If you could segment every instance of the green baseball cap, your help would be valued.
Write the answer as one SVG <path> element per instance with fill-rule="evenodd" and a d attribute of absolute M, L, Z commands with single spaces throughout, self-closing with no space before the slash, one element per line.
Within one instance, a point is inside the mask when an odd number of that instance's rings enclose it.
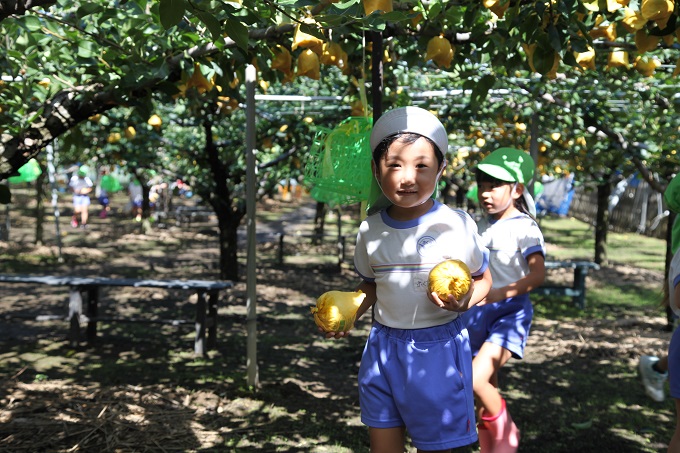
<path fill-rule="evenodd" d="M 83 165 L 79 167 L 78 171 L 78 175 L 81 176 L 86 176 L 89 170 L 89 169 L 87 166 Z"/>
<path fill-rule="evenodd" d="M 494 151 L 482 160 L 477 166 L 478 169 L 487 174 L 502 181 L 515 182 L 526 184 L 533 178 L 535 166 L 533 160 L 529 154 L 518 149 L 503 147 Z"/>
<path fill-rule="evenodd" d="M 677 174 L 668 184 L 664 192 L 663 198 L 669 209 L 677 213 L 680 213 L 680 174 Z"/>

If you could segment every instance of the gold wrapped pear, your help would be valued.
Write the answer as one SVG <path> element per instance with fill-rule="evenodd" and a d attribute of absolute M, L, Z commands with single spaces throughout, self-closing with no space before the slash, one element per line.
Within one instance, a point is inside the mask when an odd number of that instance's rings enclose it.
<path fill-rule="evenodd" d="M 442 36 L 437 36 L 432 38 L 428 41 L 427 50 L 425 58 L 426 61 L 431 60 L 439 67 L 450 67 L 455 51 L 449 40 Z"/>
<path fill-rule="evenodd" d="M 439 297 L 442 301 L 446 301 L 449 295 L 453 295 L 456 300 L 460 300 L 469 291 L 471 283 L 471 274 L 469 268 L 463 261 L 455 259 L 448 259 L 438 264 L 430 270 L 428 281 L 428 289 L 429 293 L 436 292 Z"/>
<path fill-rule="evenodd" d="M 352 329 L 355 321 L 357 310 L 367 295 L 361 291 L 352 292 L 334 291 L 328 291 L 320 296 L 317 300 L 315 307 L 311 307 L 311 312 L 314 316 L 314 320 L 317 325 L 326 332 L 346 332 Z"/>

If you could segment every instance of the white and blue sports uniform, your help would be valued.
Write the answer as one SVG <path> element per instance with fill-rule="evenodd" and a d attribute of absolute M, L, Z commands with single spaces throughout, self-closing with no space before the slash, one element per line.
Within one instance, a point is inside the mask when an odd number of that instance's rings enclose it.
<path fill-rule="evenodd" d="M 500 288 L 519 280 L 530 273 L 527 258 L 531 254 L 540 253 L 545 257 L 546 253 L 543 235 L 535 220 L 527 214 L 523 213 L 515 217 L 494 221 L 484 217 L 479 223 L 480 234 L 490 253 L 489 265 L 493 281 L 492 288 Z M 474 306 L 462 315 L 468 330 L 473 355 L 474 357 L 485 342 L 496 344 L 510 351 L 515 358 L 522 358 L 533 317 L 533 307 L 527 294 L 522 294 L 496 303 Z"/>
<path fill-rule="evenodd" d="M 669 346 L 668 357 L 668 370 L 669 374 L 668 378 L 670 385 L 670 394 L 672 398 L 680 399 L 680 329 L 676 328 L 673 333 Z M 676 307 L 674 301 L 674 293 L 677 287 L 680 283 L 680 249 L 678 249 L 673 256 L 670 266 L 668 278 L 670 306 L 676 316 L 680 316 L 680 308 Z"/>
<path fill-rule="evenodd" d="M 433 207 L 420 218 L 409 221 L 395 221 L 383 210 L 365 219 L 360 226 L 354 260 L 356 271 L 366 281 L 376 283 L 377 300 L 373 308 L 374 322 L 362 356 L 358 379 L 362 422 L 370 427 L 381 428 L 405 427 L 414 445 L 422 450 L 438 450 L 454 448 L 470 444 L 477 440 L 472 383 L 472 360 L 467 332 L 458 313 L 442 309 L 434 304 L 427 296 L 429 270 L 444 259 L 459 259 L 466 263 L 474 276 L 482 275 L 488 267 L 488 252 L 477 232 L 477 226 L 466 212 L 452 209 L 436 201 Z"/>
<path fill-rule="evenodd" d="M 91 202 L 89 194 L 81 194 L 80 192 L 84 189 L 88 188 L 92 188 L 94 184 L 88 176 L 82 177 L 77 175 L 73 175 L 69 182 L 69 186 L 73 191 L 73 207 L 89 206 Z"/>

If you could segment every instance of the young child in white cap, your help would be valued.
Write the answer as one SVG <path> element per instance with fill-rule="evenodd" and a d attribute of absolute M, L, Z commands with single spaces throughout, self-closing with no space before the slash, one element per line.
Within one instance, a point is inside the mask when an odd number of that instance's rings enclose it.
<path fill-rule="evenodd" d="M 451 209 L 431 198 L 445 165 L 444 153 L 448 150 L 447 134 L 441 122 L 430 112 L 416 107 L 403 107 L 386 112 L 374 125 L 370 140 L 373 155 L 372 166 L 375 177 L 388 203 L 386 207 L 367 217 L 360 226 L 354 259 L 355 268 L 362 280 L 358 288 L 367 294 L 357 318 L 373 305 L 374 322 L 363 353 L 358 376 L 362 422 L 369 427 L 371 451 L 404 451 L 406 431 L 419 451 L 445 451 L 474 443 L 477 439 L 472 388 L 472 366 L 467 334 L 459 313 L 484 298 L 491 284 L 487 250 L 481 243 L 475 223 L 465 211 Z M 445 301 L 428 292 L 428 273 L 435 265 L 446 259 L 459 259 L 467 264 L 474 279 L 469 292 L 458 300 L 451 296 Z M 343 337 L 344 333 L 334 332 L 326 337 Z"/>
<path fill-rule="evenodd" d="M 498 390 L 498 372 L 511 357 L 522 358 L 533 316 L 533 309 L 528 292 L 544 283 L 545 274 L 545 246 L 543 236 L 534 218 L 535 210 L 532 199 L 524 186 L 533 178 L 534 164 L 529 153 L 512 148 L 500 148 L 491 153 L 478 164 L 476 171 L 479 205 L 487 214 L 478 224 L 483 241 L 490 251 L 489 265 L 493 279 L 492 288 L 484 300 L 462 315 L 468 329 L 473 357 L 473 372 L 474 390 L 478 413 L 478 430 L 481 453 L 508 453 L 517 451 L 519 443 L 519 431 L 509 414 L 504 400 Z"/>

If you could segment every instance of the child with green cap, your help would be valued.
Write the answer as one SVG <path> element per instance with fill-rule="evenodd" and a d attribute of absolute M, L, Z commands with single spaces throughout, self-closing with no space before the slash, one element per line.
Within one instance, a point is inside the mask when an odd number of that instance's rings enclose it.
<path fill-rule="evenodd" d="M 89 193 L 93 190 L 94 185 L 91 179 L 87 176 L 88 168 L 84 166 L 80 166 L 76 174 L 72 176 L 69 182 L 69 187 L 73 194 L 73 213 L 71 221 L 71 226 L 77 228 L 80 219 L 80 227 L 84 229 L 88 228 L 89 207 L 91 202 Z"/>
<path fill-rule="evenodd" d="M 533 216 L 535 212 L 534 203 L 525 186 L 534 176 L 534 162 L 528 153 L 512 148 L 500 148 L 491 153 L 478 164 L 476 171 L 479 204 L 486 214 L 478 223 L 479 232 L 490 253 L 489 265 L 493 280 L 492 288 L 484 300 L 463 314 L 464 321 L 468 329 L 473 357 L 473 387 L 477 409 L 478 433 L 481 453 L 515 452 L 519 444 L 519 431 L 508 412 L 505 402 L 498 390 L 498 372 L 511 357 L 522 358 L 533 316 L 533 308 L 529 298 L 529 292 L 542 284 L 545 276 L 545 246 L 543 236 Z"/>

